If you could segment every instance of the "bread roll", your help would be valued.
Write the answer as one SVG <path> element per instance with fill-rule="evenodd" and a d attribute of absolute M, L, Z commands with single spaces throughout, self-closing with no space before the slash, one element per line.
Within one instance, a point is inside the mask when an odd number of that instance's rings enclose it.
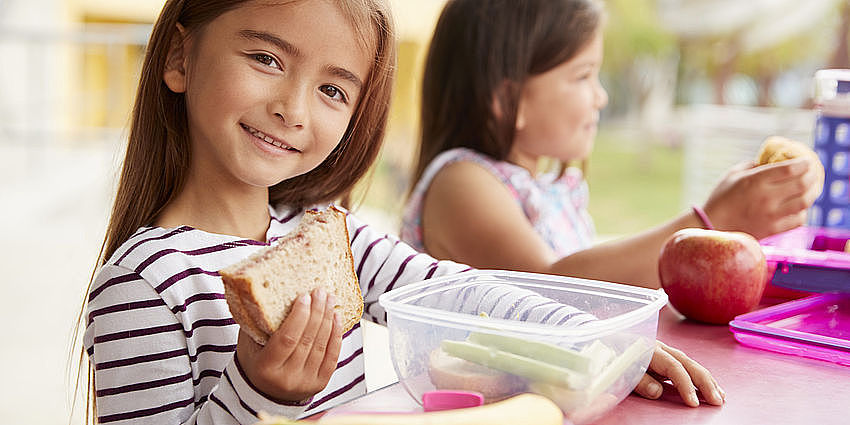
<path fill-rule="evenodd" d="M 487 402 L 497 401 L 526 390 L 526 381 L 514 375 L 470 362 L 450 355 L 439 348 L 430 353 L 428 371 L 430 379 L 437 389 L 444 390 L 460 390 L 481 392 Z"/>
<path fill-rule="evenodd" d="M 816 169 L 816 173 L 818 177 L 815 184 L 818 186 L 818 195 L 822 191 L 823 187 L 825 174 L 823 165 L 817 154 L 807 145 L 798 141 L 793 140 L 778 136 L 769 136 L 762 144 L 756 157 L 756 164 L 762 165 L 784 161 L 800 157 L 808 158 Z"/>
<path fill-rule="evenodd" d="M 320 287 L 336 297 L 337 304 L 334 308 L 340 312 L 345 332 L 349 330 L 360 320 L 363 310 L 363 300 L 353 263 L 345 216 L 342 211 L 332 207 L 322 212 L 306 211 L 298 227 L 271 246 L 260 251 L 237 263 L 219 271 L 224 284 L 226 300 L 234 319 L 247 334 L 258 343 L 264 345 L 288 314 L 295 299 Z"/>

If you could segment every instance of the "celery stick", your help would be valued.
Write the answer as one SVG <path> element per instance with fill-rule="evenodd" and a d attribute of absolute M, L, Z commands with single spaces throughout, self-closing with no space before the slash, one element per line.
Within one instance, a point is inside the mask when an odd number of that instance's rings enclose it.
<path fill-rule="evenodd" d="M 637 340 L 631 345 L 621 354 L 612 361 L 590 384 L 587 388 L 588 399 L 593 400 L 601 393 L 605 391 L 632 365 L 651 347 L 642 338 Z"/>
<path fill-rule="evenodd" d="M 532 392 L 543 395 L 552 400 L 565 412 L 575 415 L 588 415 L 593 416 L 592 411 L 597 410 L 607 410 L 609 404 L 615 403 L 619 400 L 610 395 L 612 399 L 605 402 L 598 398 L 604 392 L 609 390 L 610 386 L 625 373 L 627 369 L 635 363 L 648 348 L 644 340 L 638 340 L 629 347 L 595 378 L 585 390 L 575 390 L 542 382 L 533 382 L 529 384 L 529 388 Z M 592 351 L 602 348 L 606 350 L 612 350 L 603 344 Z M 601 403 L 598 407 L 591 407 Z M 592 409 L 586 412 L 588 408 Z"/>
<path fill-rule="evenodd" d="M 584 347 L 580 352 L 582 354 L 592 359 L 588 371 L 591 375 L 595 375 L 600 372 L 602 368 L 610 362 L 614 358 L 616 354 L 614 350 L 603 343 L 599 340 L 594 340 L 591 344 Z"/>
<path fill-rule="evenodd" d="M 450 355 L 485 366 L 527 378 L 533 381 L 540 381 L 575 389 L 582 388 L 587 385 L 588 376 L 580 373 L 548 363 L 471 342 L 444 340 L 441 344 L 441 348 Z"/>
<path fill-rule="evenodd" d="M 589 372 L 593 363 L 593 358 L 576 351 L 548 343 L 495 334 L 473 332 L 469 335 L 468 341 L 540 361 L 554 365 L 571 369 L 583 373 Z"/>
<path fill-rule="evenodd" d="M 529 384 L 529 390 L 534 393 L 542 395 L 548 398 L 554 402 L 565 412 L 573 412 L 590 404 L 586 391 L 580 390 L 573 390 L 558 386 L 540 382 L 534 382 Z"/>

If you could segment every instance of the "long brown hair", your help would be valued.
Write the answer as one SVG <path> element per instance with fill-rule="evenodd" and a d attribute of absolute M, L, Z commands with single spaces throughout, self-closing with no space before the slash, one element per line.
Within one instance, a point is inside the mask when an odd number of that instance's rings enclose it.
<path fill-rule="evenodd" d="M 430 162 L 441 152 L 458 147 L 465 147 L 501 160 L 505 159 L 511 148 L 515 133 L 516 117 L 522 86 L 528 78 L 543 73 L 572 58 L 594 35 L 601 25 L 603 10 L 598 0 L 449 0 L 442 11 L 429 47 L 423 75 L 420 115 L 420 147 L 412 182 L 417 182 Z"/>
<path fill-rule="evenodd" d="M 96 272 L 133 233 L 143 226 L 151 225 L 166 205 L 180 193 L 186 179 L 191 155 L 184 95 L 172 92 L 162 80 L 170 47 L 176 38 L 178 23 L 190 34 L 198 32 L 218 16 L 253 0 L 167 0 L 153 27 L 140 74 L 140 80 L 131 119 L 127 147 L 107 230 L 89 285 L 90 290 Z M 396 42 L 391 12 L 385 0 L 335 0 L 334 2 L 351 22 L 361 43 L 374 48 L 373 65 L 364 83 L 359 102 L 339 144 L 320 165 L 305 174 L 291 178 L 269 188 L 270 203 L 302 206 L 335 200 L 345 195 L 367 171 L 378 155 L 385 132 L 396 60 Z M 86 404 L 86 424 L 95 419 L 93 368 L 89 362 Z M 86 355 L 81 347 L 76 363 L 77 369 L 74 395 L 79 388 Z M 80 329 L 84 327 L 85 299 L 76 324 L 72 351 L 76 351 Z M 268 3 L 288 3 L 305 0 L 268 1 Z"/>

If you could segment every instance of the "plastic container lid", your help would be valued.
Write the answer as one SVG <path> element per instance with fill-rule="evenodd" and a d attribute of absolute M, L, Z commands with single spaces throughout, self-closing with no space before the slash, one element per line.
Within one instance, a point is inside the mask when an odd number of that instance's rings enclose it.
<path fill-rule="evenodd" d="M 738 316 L 730 322 L 730 329 L 740 343 L 762 349 L 805 357 L 829 361 L 850 366 L 850 294 L 820 294 L 805 298 L 780 304 Z"/>
<path fill-rule="evenodd" d="M 508 333 L 540 336 L 545 338 L 570 336 L 576 340 L 591 339 L 627 328 L 656 314 L 667 303 L 667 295 L 663 291 L 602 281 L 589 280 L 569 277 L 499 270 L 473 270 L 454 275 L 431 279 L 397 288 L 380 296 L 379 303 L 389 313 L 442 326 L 452 326 L 459 329 L 476 330 L 487 328 L 499 329 Z M 550 324 L 492 318 L 450 311 L 430 305 L 432 298 L 467 286 L 483 284 L 505 284 L 546 294 L 553 298 L 577 296 L 581 298 L 581 304 L 595 303 L 605 311 L 586 310 L 597 315 L 599 319 L 578 328 L 554 326 Z"/>

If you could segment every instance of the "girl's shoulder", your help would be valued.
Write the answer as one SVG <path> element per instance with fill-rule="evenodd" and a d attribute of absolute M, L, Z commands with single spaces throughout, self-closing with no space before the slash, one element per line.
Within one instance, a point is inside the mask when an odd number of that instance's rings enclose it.
<path fill-rule="evenodd" d="M 185 235 L 196 230 L 189 226 L 182 226 L 174 228 L 165 228 L 152 226 L 150 227 L 141 227 L 112 254 L 105 264 L 126 268 L 132 270 L 137 266 L 139 262 L 150 257 L 153 254 L 165 249 L 179 249 L 181 245 L 184 245 Z"/>
<path fill-rule="evenodd" d="M 133 272 L 155 286 L 167 285 L 191 276 L 216 278 L 218 270 L 236 262 L 253 252 L 267 245 L 266 243 L 229 235 L 210 233 L 188 226 L 181 226 L 176 228 L 146 227 L 141 228 L 117 249 L 105 265 L 119 267 Z"/>
<path fill-rule="evenodd" d="M 430 186 L 435 177 L 443 170 L 450 165 L 458 163 L 470 163 L 482 168 L 491 174 L 504 184 L 510 187 L 516 179 L 524 174 L 529 175 L 527 171 L 522 168 L 508 162 L 497 160 L 487 155 L 471 149 L 461 147 L 448 150 L 443 152 L 436 156 L 426 168 L 423 173 L 421 179 L 417 182 L 413 192 L 413 196 L 424 194 Z"/>
<path fill-rule="evenodd" d="M 431 164 L 435 168 L 435 172 L 450 164 L 460 162 L 469 162 L 481 166 L 498 177 L 504 178 L 526 170 L 508 162 L 498 160 L 486 154 L 467 148 L 460 147 L 443 152 L 437 156 Z"/>

